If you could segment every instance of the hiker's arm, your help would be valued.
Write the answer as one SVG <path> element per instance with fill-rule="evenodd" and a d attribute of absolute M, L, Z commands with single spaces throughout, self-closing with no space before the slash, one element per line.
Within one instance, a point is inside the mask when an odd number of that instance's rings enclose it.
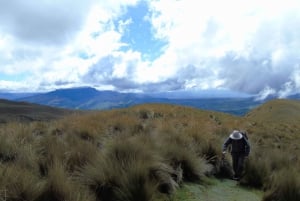
<path fill-rule="evenodd" d="M 231 138 L 227 138 L 227 139 L 224 143 L 222 147 L 222 151 L 223 153 L 226 152 L 226 151 L 228 147 L 230 143 L 231 145 Z"/>

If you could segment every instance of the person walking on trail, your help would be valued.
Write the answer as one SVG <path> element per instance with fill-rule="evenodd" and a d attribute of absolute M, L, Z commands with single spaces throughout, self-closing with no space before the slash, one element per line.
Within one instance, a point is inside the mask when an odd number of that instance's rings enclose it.
<path fill-rule="evenodd" d="M 236 180 L 240 180 L 244 167 L 244 160 L 249 156 L 250 150 L 250 145 L 246 135 L 241 132 L 235 129 L 225 141 L 222 148 L 223 153 L 223 157 L 225 156 L 227 148 L 231 145 L 231 151 L 233 170 L 234 174 L 233 179 Z"/>

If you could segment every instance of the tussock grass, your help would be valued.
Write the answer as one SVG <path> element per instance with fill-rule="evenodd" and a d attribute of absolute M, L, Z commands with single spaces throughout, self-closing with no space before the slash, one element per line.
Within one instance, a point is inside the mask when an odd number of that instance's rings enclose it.
<path fill-rule="evenodd" d="M 12 137 L 7 136 L 2 134 L 1 136 L 0 134 L 0 160 L 2 163 L 11 162 L 15 160 L 17 156 L 17 146 L 15 142 L 12 138 Z"/>
<path fill-rule="evenodd" d="M 278 201 L 296 201 L 300 200 L 300 174 L 298 169 L 294 168 L 289 168 L 286 170 L 282 170 L 278 172 L 272 174 L 272 177 L 270 183 L 270 187 L 263 199 L 263 201 L 271 201 L 275 200 Z"/>
<path fill-rule="evenodd" d="M 65 159 L 64 160 L 66 164 L 66 168 L 68 172 L 73 172 L 89 163 L 95 159 L 95 156 L 99 149 L 97 146 L 83 140 L 77 140 L 75 139 L 71 140 L 69 139 L 68 149 L 65 153 L 64 155 Z"/>
<path fill-rule="evenodd" d="M 171 167 L 164 163 L 162 158 L 152 149 L 153 144 L 143 141 L 137 137 L 133 137 L 128 139 L 129 138 L 114 139 L 107 143 L 107 145 L 101 153 L 98 153 L 96 160 L 95 160 L 84 167 L 79 174 L 81 179 L 96 195 L 101 200 L 152 200 L 155 192 L 170 193 L 175 190 L 177 185 L 171 175 L 173 171 Z"/>
<path fill-rule="evenodd" d="M 91 196 L 88 191 L 79 184 L 75 182 L 75 178 L 74 180 L 71 176 L 69 176 L 65 166 L 62 162 L 58 161 L 54 161 L 54 162 L 49 169 L 48 176 L 44 179 L 45 183 L 43 188 L 40 194 L 36 200 L 39 201 L 59 201 L 63 200 L 70 201 L 76 200 L 75 201 L 85 200 L 90 201 L 94 201 L 96 197 Z"/>
<path fill-rule="evenodd" d="M 184 182 L 198 182 L 204 184 L 207 177 L 214 176 L 223 178 L 231 175 L 230 161 L 225 163 L 221 160 L 221 147 L 223 142 L 233 128 L 237 128 L 248 131 L 252 150 L 250 157 L 245 166 L 245 174 L 240 183 L 244 185 L 256 187 L 266 191 L 265 201 L 280 199 L 284 196 L 298 196 L 296 188 L 299 188 L 299 176 L 296 170 L 291 171 L 286 166 L 300 166 L 299 160 L 300 150 L 298 145 L 300 141 L 298 134 L 300 130 L 297 125 L 277 124 L 269 120 L 263 123 L 261 119 L 255 119 L 255 112 L 244 118 L 214 112 L 197 110 L 192 108 L 173 105 L 147 104 L 124 109 L 87 113 L 83 115 L 75 114 L 58 121 L 46 122 L 36 122 L 24 124 L 12 123 L 1 125 L 0 134 L 0 188 L 6 188 L 13 200 L 35 200 L 39 201 L 56 200 L 100 200 L 104 201 L 119 200 L 160 200 L 171 195 Z M 283 133 L 292 131 L 287 136 Z"/>
<path fill-rule="evenodd" d="M 258 156 L 252 156 L 248 158 L 245 162 L 244 175 L 240 182 L 240 184 L 261 189 L 263 188 L 267 181 L 269 176 L 270 176 L 270 170 L 264 159 L 257 155 Z"/>
<path fill-rule="evenodd" d="M 165 134 L 160 137 L 161 143 L 159 146 L 160 151 L 162 155 L 175 170 L 182 170 L 182 176 L 183 180 L 188 181 L 201 181 L 210 170 L 210 166 L 206 163 L 208 162 L 196 152 L 195 144 L 191 141 L 192 139 L 185 136 L 181 134 Z"/>
<path fill-rule="evenodd" d="M 21 168 L 17 166 L 13 165 L 1 165 L 0 168 L 0 189 L 6 191 L 7 200 L 36 200 L 41 193 L 44 186 L 44 182 L 39 179 L 38 175 L 34 174 L 30 170 Z"/>

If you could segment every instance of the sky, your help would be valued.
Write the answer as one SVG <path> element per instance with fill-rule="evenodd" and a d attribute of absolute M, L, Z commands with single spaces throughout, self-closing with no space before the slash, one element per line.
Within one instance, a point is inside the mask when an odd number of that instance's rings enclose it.
<path fill-rule="evenodd" d="M 196 0 L 66 0 L 0 0 L 0 92 L 39 92 L 71 87 L 90 86 L 102 90 L 113 90 L 123 92 L 146 92 L 220 90 L 226 90 L 263 97 L 271 94 L 281 97 L 300 92 L 300 0 L 254 0 L 250 1 L 240 0 Z"/>

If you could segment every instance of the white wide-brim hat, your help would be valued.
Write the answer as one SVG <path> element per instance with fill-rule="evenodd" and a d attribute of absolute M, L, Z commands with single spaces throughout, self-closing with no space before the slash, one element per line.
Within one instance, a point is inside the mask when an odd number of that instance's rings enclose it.
<path fill-rule="evenodd" d="M 237 140 L 242 139 L 243 136 L 242 135 L 239 131 L 235 130 L 230 134 L 230 138 L 234 140 Z"/>

